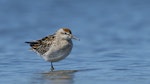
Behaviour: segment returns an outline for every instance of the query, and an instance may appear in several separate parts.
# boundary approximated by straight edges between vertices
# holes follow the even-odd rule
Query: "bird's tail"
[[[33,46],[39,43],[37,42],[24,42],[31,45],[29,46]]]
[[[30,44],[32,42],[26,42],[24,43]]]

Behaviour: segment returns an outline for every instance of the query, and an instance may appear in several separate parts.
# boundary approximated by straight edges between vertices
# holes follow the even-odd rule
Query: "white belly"
[[[55,62],[59,61],[63,59],[69,55],[72,49],[72,43],[70,44],[68,44],[64,46],[60,46],[59,48],[55,46],[51,46],[51,47],[45,54],[44,53],[42,57],[47,61],[51,62]]]

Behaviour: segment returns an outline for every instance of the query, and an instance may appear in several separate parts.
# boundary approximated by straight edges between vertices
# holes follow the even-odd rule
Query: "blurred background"
[[[87,1],[81,0],[0,0],[0,39],[1,37],[0,46],[0,82],[7,84],[30,84],[34,83],[39,84],[43,83],[44,84],[84,84],[82,83],[90,84],[94,82],[96,84],[117,84],[115,83],[123,84],[148,84],[150,81],[150,36],[150,0],[85,0]],[[79,71],[70,75],[65,74],[65,76],[51,77],[44,76],[38,73],[48,72],[50,68],[50,63],[46,62],[34,53],[28,50],[29,46],[23,42],[30,41],[39,39],[47,35],[52,34],[58,29],[63,27],[66,27],[71,29],[73,33],[76,37],[80,38],[80,41],[74,41],[74,47],[71,54],[64,60],[54,64],[57,70],[79,70]]]

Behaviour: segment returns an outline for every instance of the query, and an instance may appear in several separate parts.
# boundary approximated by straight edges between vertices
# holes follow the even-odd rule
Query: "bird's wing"
[[[48,51],[52,43],[55,38],[55,36],[54,35],[51,35],[47,36],[39,40],[30,42],[24,42],[30,44],[32,50],[38,53],[38,54],[42,55]]]

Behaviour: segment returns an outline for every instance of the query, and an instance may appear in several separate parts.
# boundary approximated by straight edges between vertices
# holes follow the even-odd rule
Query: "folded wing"
[[[39,40],[34,41],[30,42],[24,42],[27,43],[31,46],[31,50],[32,50],[41,55],[42,55],[48,51],[52,43],[55,38],[55,36],[54,35],[51,35],[47,36]]]

